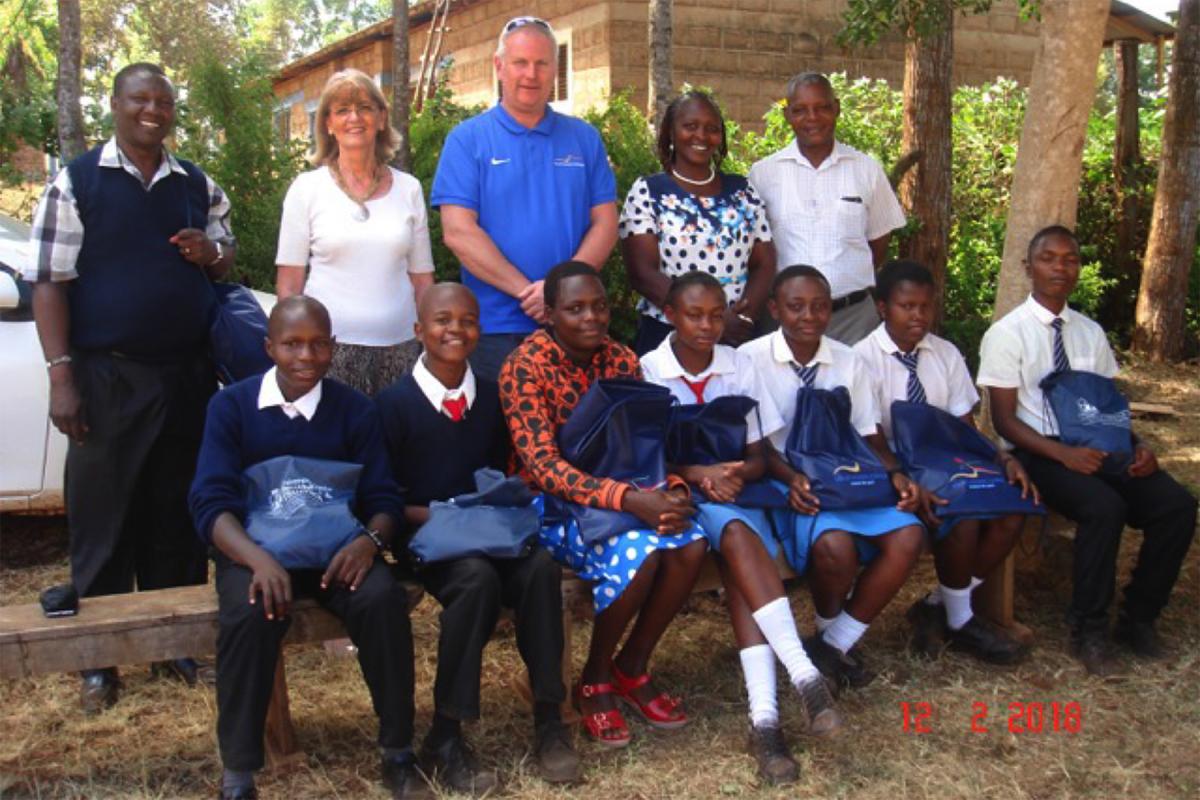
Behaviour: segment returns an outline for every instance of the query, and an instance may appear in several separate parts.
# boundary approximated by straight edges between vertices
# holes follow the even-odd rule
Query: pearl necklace
[[[678,180],[691,185],[702,186],[707,184],[714,180],[716,176],[715,166],[710,166],[710,173],[704,180],[694,180],[680,174],[673,166],[670,173]]]

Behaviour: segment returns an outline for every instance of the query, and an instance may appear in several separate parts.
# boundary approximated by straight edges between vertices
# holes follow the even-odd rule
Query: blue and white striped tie
[[[893,356],[908,370],[908,374],[906,390],[908,402],[924,404],[927,402],[925,391],[917,373],[919,351],[915,350],[909,354],[904,354],[898,351],[893,351]]]
[[[802,367],[794,363],[791,365],[796,374],[804,384],[805,388],[813,388],[819,363],[815,363]]]
[[[1055,317],[1050,325],[1054,328],[1053,350],[1054,368],[1054,373],[1063,372],[1071,369],[1070,362],[1066,352],[1062,333],[1062,329],[1065,321],[1060,317]]]

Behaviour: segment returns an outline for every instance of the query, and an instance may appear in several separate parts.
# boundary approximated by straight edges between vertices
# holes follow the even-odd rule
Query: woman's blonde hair
[[[378,164],[387,164],[392,158],[400,143],[400,134],[391,124],[388,104],[381,90],[369,76],[357,69],[346,69],[335,73],[328,79],[321,93],[316,114],[315,135],[315,152],[308,158],[314,166],[322,166],[336,159],[339,153],[338,143],[327,127],[331,107],[335,101],[365,96],[383,112],[385,125],[377,134],[375,144],[375,157]]]

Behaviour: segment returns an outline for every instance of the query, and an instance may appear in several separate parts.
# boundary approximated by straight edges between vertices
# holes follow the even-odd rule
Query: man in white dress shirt
[[[833,295],[833,317],[825,334],[851,346],[869,334],[880,322],[869,292],[875,282],[875,272],[886,258],[891,232],[905,224],[905,216],[882,168],[873,158],[835,139],[840,104],[828,79],[819,73],[801,73],[788,82],[785,116],[796,135],[794,142],[753,165],[748,178],[765,204],[781,268],[802,263],[818,268],[830,282]]]

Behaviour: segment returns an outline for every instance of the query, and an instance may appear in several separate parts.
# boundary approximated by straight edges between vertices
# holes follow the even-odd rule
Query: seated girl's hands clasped
[[[662,491],[658,490],[648,491],[632,489],[626,492],[622,501],[622,509],[635,516],[650,528],[663,535],[680,535],[692,526],[691,518],[695,515],[697,510],[685,492],[673,490]]]

